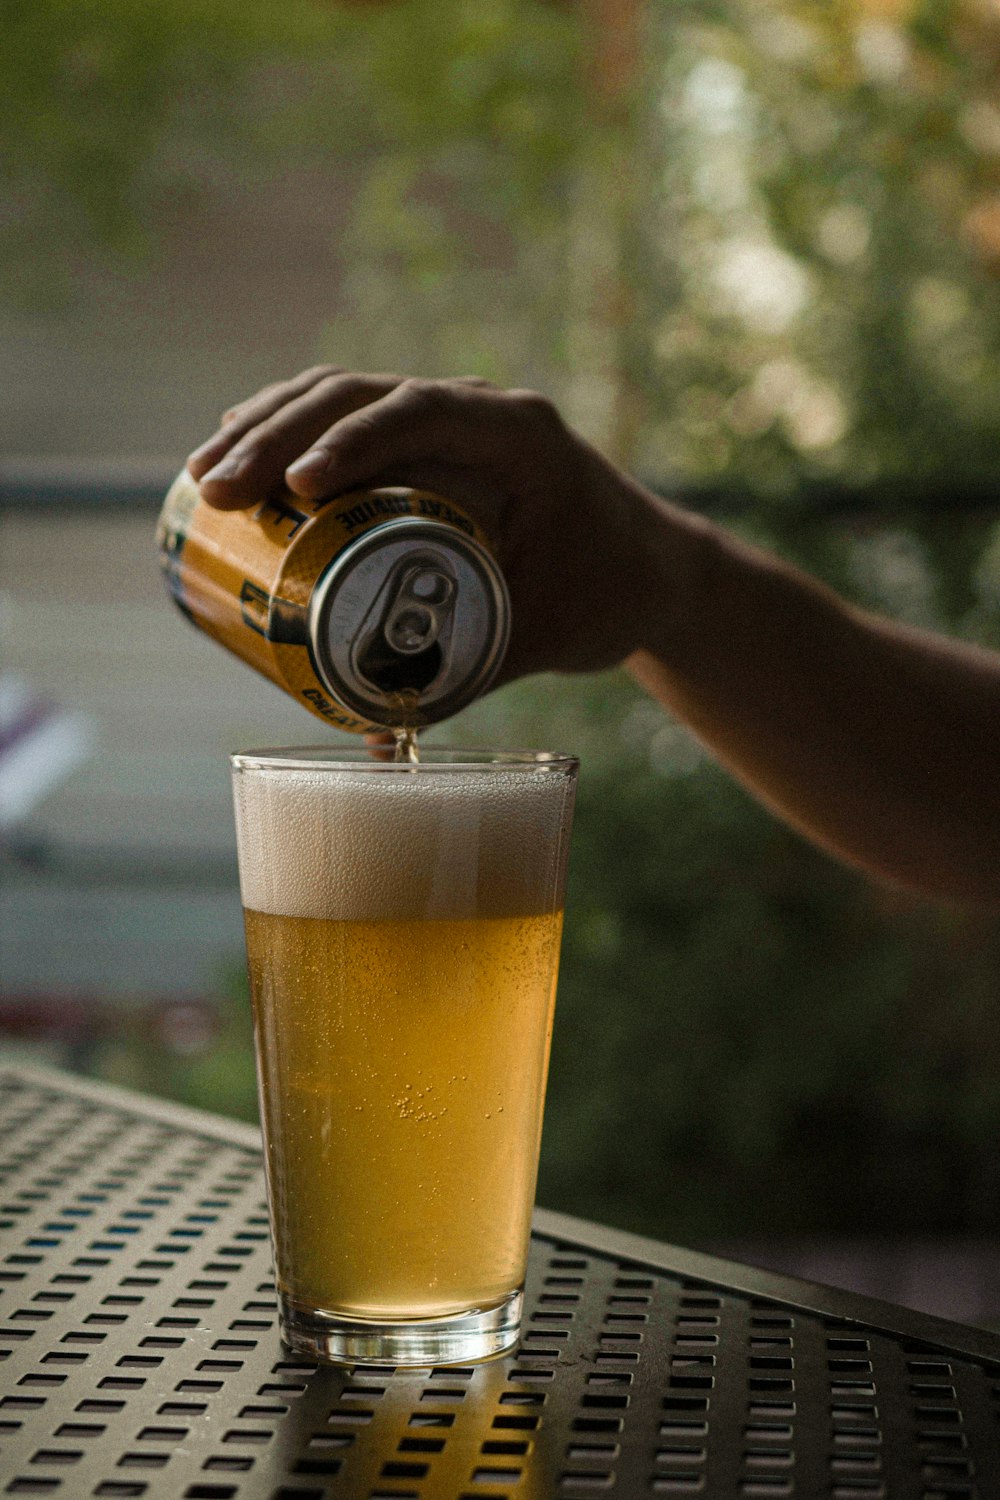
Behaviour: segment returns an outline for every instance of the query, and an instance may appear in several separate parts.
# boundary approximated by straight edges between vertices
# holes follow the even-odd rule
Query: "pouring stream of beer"
[[[395,743],[393,759],[397,763],[419,764],[419,755],[417,739],[417,732],[415,728],[404,725],[394,728]]]
[[[410,689],[403,689],[391,695],[390,700],[395,711],[396,722],[392,727],[395,743],[393,759],[395,763],[419,764],[419,755],[417,741],[417,729],[413,722],[419,699],[417,693]]]

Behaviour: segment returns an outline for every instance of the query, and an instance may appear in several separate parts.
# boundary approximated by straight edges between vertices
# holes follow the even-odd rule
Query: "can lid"
[[[499,668],[508,642],[510,610],[506,585],[494,559],[478,542],[448,525],[432,519],[398,517],[364,534],[342,551],[319,578],[310,604],[309,639],[316,670],[330,692],[352,712],[379,725],[419,727],[448,718],[485,691]]]

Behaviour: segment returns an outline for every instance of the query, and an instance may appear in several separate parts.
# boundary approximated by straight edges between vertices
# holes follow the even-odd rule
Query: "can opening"
[[[345,547],[320,577],[309,604],[309,628],[315,669],[337,701],[374,724],[397,725],[404,721],[399,701],[406,699],[405,723],[415,726],[433,723],[457,711],[491,680],[506,645],[508,606],[503,582],[489,554],[472,538],[437,519],[401,516],[377,525]]]
[[[436,640],[424,650],[396,650],[382,631],[373,634],[365,644],[357,658],[358,670],[373,687],[387,695],[410,691],[420,693],[430,685],[440,672],[443,662],[443,652]]]

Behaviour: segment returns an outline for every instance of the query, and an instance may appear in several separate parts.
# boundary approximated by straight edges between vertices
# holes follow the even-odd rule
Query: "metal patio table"
[[[535,1219],[523,1340],[517,1353],[483,1365],[399,1371],[389,1367],[318,1368],[279,1345],[258,1134],[247,1127],[57,1073],[16,1070],[0,1073],[0,1495],[207,1500],[519,1500],[701,1495],[713,1500],[943,1500],[1000,1498],[1000,1339],[988,1333],[540,1211]]]

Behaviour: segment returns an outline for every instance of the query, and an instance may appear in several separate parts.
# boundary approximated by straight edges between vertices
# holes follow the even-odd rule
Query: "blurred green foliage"
[[[583,84],[602,52],[573,7],[534,0],[414,0],[380,7],[263,0],[14,0],[6,9],[0,85],[9,201],[22,209],[0,227],[11,293],[25,303],[69,292],[78,255],[155,253],[156,210],[170,192],[208,193],[220,172],[266,175],[290,155],[333,165],[354,203],[344,245],[346,308],[322,336],[337,361],[546,385],[579,425],[646,476],[711,481],[745,497],[740,525],[862,601],[900,617],[1000,645],[1000,529],[993,514],[949,515],[952,487],[995,483],[1000,431],[1000,106],[1000,16],[975,0],[841,0],[822,6],[785,0],[651,2],[632,90],[612,109]],[[482,702],[433,739],[575,749],[583,760],[540,1200],[678,1240],[756,1232],[996,1230],[1000,1225],[1000,1061],[994,1016],[1000,940],[996,919],[927,905],[875,888],[780,827],[618,674],[587,682],[527,682]],[[104,1058],[105,1071],[216,1108],[253,1113],[243,981],[227,978],[224,1031],[213,1053],[177,1062],[122,1046]],[[817,484],[875,487],[869,511],[851,524],[816,518]],[[937,489],[938,508],[916,514],[899,504],[912,483]],[[891,484],[892,508],[879,510],[879,482]]]
[[[683,466],[746,484],[779,511],[799,503],[802,478],[834,476],[857,483],[889,476],[924,477],[948,487],[963,476],[995,476],[1000,385],[1000,225],[996,216],[1000,183],[1000,17],[974,0],[757,4],[750,0],[705,5],[694,0],[681,7],[652,7],[662,38],[661,187],[634,260],[651,268],[642,381],[648,408],[643,455],[653,473]],[[668,279],[676,292],[669,308],[655,292]]]
[[[289,0],[279,8],[263,0],[10,0],[0,61],[0,174],[11,209],[0,224],[4,288],[24,303],[68,293],[81,255],[155,252],[157,218],[174,193],[210,196],[221,174],[238,172],[261,187],[289,161],[323,164],[353,204],[342,243],[343,291],[322,342],[338,362],[441,373],[463,371],[548,387],[580,424],[635,468],[660,480],[677,474],[722,479],[781,512],[800,503],[803,479],[992,477],[1000,396],[1000,16],[982,0],[676,0],[645,5],[630,85],[609,105],[599,79],[613,40],[587,28],[588,8],[545,0]],[[612,395],[629,411],[609,418]]]

